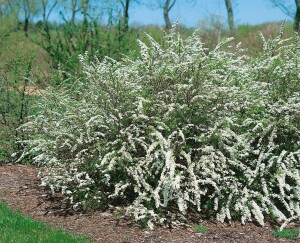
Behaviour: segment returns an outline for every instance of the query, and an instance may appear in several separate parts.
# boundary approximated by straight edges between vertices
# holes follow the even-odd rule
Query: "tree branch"
[[[294,14],[290,11],[288,6],[287,6],[281,1],[275,0],[271,0],[271,1],[274,5],[274,6],[278,8],[285,14],[290,17],[294,18]],[[294,0],[296,1],[298,0]]]
[[[173,0],[173,1],[169,8],[168,9],[169,12],[174,6],[177,0]]]
[[[59,2],[56,0],[50,9],[47,15],[46,20],[47,22],[51,13],[57,4]]]

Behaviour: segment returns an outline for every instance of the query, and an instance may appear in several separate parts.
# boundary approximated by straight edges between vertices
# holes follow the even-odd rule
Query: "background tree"
[[[88,21],[88,14],[90,1],[88,0],[81,0],[81,6],[83,17],[83,24],[86,25],[87,25]]]
[[[77,13],[81,12],[83,16],[83,23],[87,25],[89,12],[90,4],[91,0],[64,0],[62,4],[64,9],[66,13],[70,13],[70,23],[73,25],[75,25],[76,17]],[[94,2],[101,2],[98,0],[94,0]]]
[[[171,28],[172,26],[169,15],[170,12],[174,6],[176,4],[177,0],[156,0],[156,2],[154,3],[146,3],[152,8],[157,9],[162,9],[163,11],[163,15],[165,23],[165,26],[166,30],[172,29]]]
[[[163,15],[165,23],[165,26],[166,30],[170,30],[172,26],[172,24],[170,18],[170,13],[173,8],[178,1],[176,0],[157,0],[156,2],[156,6],[154,7],[158,8],[156,7],[163,9]],[[191,2],[197,2],[193,0],[187,0],[185,1],[181,1],[184,2],[187,4]]]
[[[113,16],[112,16],[115,11],[118,13],[118,19],[121,25],[124,32],[127,32],[129,28],[129,11],[133,4],[138,4],[142,2],[138,0],[106,0],[105,2],[107,9],[107,13],[105,13],[109,15],[110,22],[109,20],[110,23]]]
[[[14,21],[15,20],[18,20],[20,11],[19,5],[17,4],[17,0],[0,0],[0,20],[1,20],[7,17],[12,17]]]
[[[28,37],[28,32],[29,22],[33,17],[39,13],[40,9],[40,1],[36,0],[17,0],[16,4],[19,8],[24,17],[24,22],[23,29],[26,37]]]
[[[112,12],[108,14],[110,15],[112,13],[113,9],[117,11],[119,13],[120,21],[121,24],[124,32],[127,32],[129,27],[129,10],[131,6],[135,3],[140,3],[140,1],[138,0],[106,0],[106,2],[109,6],[109,11]],[[114,5],[118,2],[118,6]],[[110,18],[113,16],[109,16]]]
[[[291,1],[281,0],[271,0],[271,1],[275,7],[279,8],[280,10],[288,16],[292,17],[294,20],[294,31],[298,33],[300,32],[300,0],[293,0],[295,4],[296,5],[291,4]],[[295,9],[296,6],[296,11]]]
[[[228,24],[231,34],[233,35],[235,34],[235,30],[234,17],[232,4],[231,0],[225,0],[226,9],[227,9],[228,20]]]
[[[169,14],[172,9],[176,3],[176,0],[165,0],[163,7],[163,14],[165,22],[165,26],[167,30],[171,29],[172,25],[169,17]]]
[[[123,28],[124,32],[127,32],[129,27],[129,9],[131,5],[132,1],[133,0],[117,0],[117,2],[121,5],[122,9],[121,12],[123,13],[119,14],[122,16],[120,16],[121,20],[121,24]],[[119,10],[120,12],[120,9]]]
[[[128,31],[129,25],[129,8],[131,1],[132,0],[119,0],[123,8],[122,25],[124,29],[124,31]]]
[[[41,0],[42,10],[43,23],[46,24],[47,24],[48,20],[50,16],[50,15],[58,3],[58,0]]]
[[[65,11],[65,12],[70,13],[70,23],[74,25],[75,25],[75,21],[76,15],[78,12],[82,10],[81,0],[65,0],[60,4],[62,4]]]
[[[4,18],[4,16],[8,15],[10,11],[10,7],[8,1],[4,0],[0,0],[0,20]]]
[[[298,34],[300,31],[300,0],[295,0],[296,6],[296,13],[294,19],[294,29]]]

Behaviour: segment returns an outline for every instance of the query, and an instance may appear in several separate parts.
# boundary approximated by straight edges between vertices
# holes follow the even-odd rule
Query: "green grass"
[[[281,232],[279,228],[275,228],[274,231],[274,235],[277,237],[289,239],[294,239],[298,238],[299,234],[299,228],[289,229],[288,228],[284,229]]]
[[[208,227],[204,226],[197,225],[193,228],[198,232],[204,232],[208,231]]]
[[[37,242],[50,243],[56,242],[54,243],[88,242],[92,242],[89,238],[81,236],[76,236],[69,233],[61,229],[56,229],[52,228],[41,222],[38,222],[28,217],[23,216],[19,213],[13,211],[7,207],[4,203],[0,203],[0,243],[8,242],[19,243],[33,243]]]

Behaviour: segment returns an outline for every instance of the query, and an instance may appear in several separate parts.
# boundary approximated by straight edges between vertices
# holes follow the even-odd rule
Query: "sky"
[[[201,22],[211,16],[215,15],[219,16],[226,24],[227,18],[225,4],[225,0],[189,0],[191,1],[183,0],[177,0],[176,4],[170,13],[171,21],[176,21],[188,27],[198,27]],[[236,24],[248,24],[252,25],[275,21],[293,20],[272,5],[271,0],[232,0],[234,11],[234,16]],[[131,8],[130,13],[130,24],[135,26],[152,24],[155,25],[164,25],[163,14],[162,9],[148,8],[150,7],[137,5]],[[283,0],[292,6],[293,6],[295,0]],[[149,0],[149,2],[153,1],[157,0]]]

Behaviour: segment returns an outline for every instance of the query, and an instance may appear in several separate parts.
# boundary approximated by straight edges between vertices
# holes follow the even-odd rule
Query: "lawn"
[[[41,222],[36,221],[29,217],[24,216],[17,212],[12,211],[6,204],[0,202],[0,242],[28,243],[41,242],[45,243],[50,242],[54,242],[58,243],[61,242],[65,243],[70,242],[92,242],[88,237],[80,236],[76,236],[69,233],[64,230],[52,228]]]

